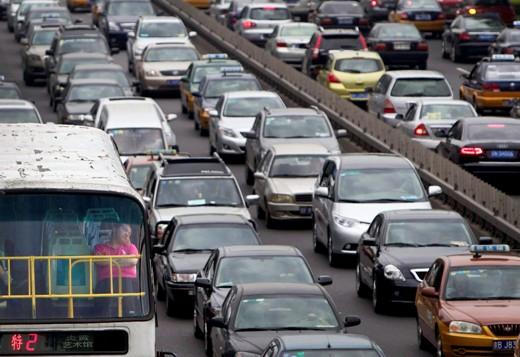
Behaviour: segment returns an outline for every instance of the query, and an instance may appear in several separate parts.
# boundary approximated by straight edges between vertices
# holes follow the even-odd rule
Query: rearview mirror
[[[248,206],[258,205],[258,204],[260,197],[260,196],[256,194],[246,195],[246,202]]]
[[[128,32],[127,36],[130,38],[135,38],[135,32],[133,31],[129,31],[131,32]]]
[[[439,293],[432,287],[426,287],[421,290],[421,295],[428,298],[433,298],[435,299],[439,297]]]
[[[363,246],[376,246],[376,239],[372,237],[367,233],[366,232],[362,234],[362,238],[361,242]]]
[[[399,120],[404,120],[404,115],[402,114],[396,114],[394,118],[394,119]]]
[[[329,196],[329,191],[327,187],[319,187],[314,191],[315,196],[321,197],[325,197],[325,198]]]
[[[45,51],[45,55],[49,56],[53,56],[54,52],[50,49],[49,49]]]
[[[332,277],[326,275],[322,275],[317,278],[318,285],[319,284],[323,286],[330,285],[334,282],[333,281]]]
[[[157,357],[176,357],[176,354],[172,353],[173,352],[157,351],[156,356]]]
[[[266,179],[265,175],[261,172],[255,172],[254,175],[255,179],[265,180]]]
[[[345,317],[344,326],[346,327],[350,327],[357,326],[361,324],[361,320],[359,317],[355,316],[347,316]]]
[[[192,92],[192,96],[195,97],[200,97],[201,96],[200,92]]]
[[[181,77],[180,81],[184,83],[187,83],[188,81],[188,77],[184,76],[185,77]]]
[[[209,320],[209,323],[210,327],[219,328],[226,328],[227,326],[222,317],[213,317],[213,318]]]
[[[197,36],[197,32],[195,31],[190,31],[188,34],[189,37],[192,38]]]
[[[219,115],[218,111],[214,109],[210,109],[208,113],[210,117],[218,117]]]
[[[252,139],[256,138],[255,132],[253,131],[243,131],[245,132],[241,132],[242,136],[246,138],[247,139]]]
[[[335,135],[336,133],[336,138],[340,138],[347,137],[347,135],[348,133],[346,129],[338,129],[337,131],[336,129]]]
[[[442,189],[441,187],[436,185],[433,185],[428,187],[428,196],[434,196],[442,194]]]
[[[200,288],[209,289],[211,288],[211,281],[207,278],[197,278],[195,282],[195,286]]]

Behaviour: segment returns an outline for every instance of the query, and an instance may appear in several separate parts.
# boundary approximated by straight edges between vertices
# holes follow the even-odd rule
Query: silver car
[[[380,78],[370,95],[367,104],[369,112],[374,114],[380,119],[394,126],[400,121],[395,119],[396,114],[400,114],[404,115],[407,111],[410,103],[419,99],[453,99],[453,93],[449,84],[444,75],[436,71],[424,70],[401,70],[397,71],[388,71]]]
[[[285,143],[318,144],[325,146],[330,154],[338,154],[341,152],[337,138],[344,137],[348,134],[345,129],[334,130],[326,114],[315,107],[307,108],[265,109],[258,114],[251,131],[242,133],[247,138],[246,143],[246,178],[247,184],[252,185],[254,181],[253,173],[257,170],[257,165],[263,156],[273,145]]]
[[[239,18],[234,26],[235,31],[250,41],[258,45],[263,46],[269,36],[277,25],[292,22],[290,13],[288,9],[287,5],[279,3],[256,3],[245,6],[241,13]]]
[[[21,53],[24,83],[27,85],[32,85],[35,79],[46,79],[46,75],[44,63],[45,53],[50,47],[52,41],[58,30],[58,27],[46,25],[37,25],[32,28],[27,35],[27,38],[22,39],[21,42],[24,46]]]
[[[316,252],[320,252],[325,246],[330,266],[339,265],[344,258],[354,260],[356,256],[358,243],[361,236],[378,213],[389,210],[408,209],[431,209],[429,197],[440,194],[443,190],[438,186],[430,186],[426,191],[413,165],[406,158],[389,154],[346,154],[339,156],[334,156],[327,159],[316,182],[313,201],[313,247]]]
[[[246,139],[241,133],[246,131],[250,131],[254,122],[256,115],[264,108],[284,108],[286,107],[283,101],[277,93],[266,91],[241,91],[239,92],[229,92],[220,97],[214,110],[210,110],[209,135],[210,154],[216,151],[220,154],[245,154],[245,149]]]
[[[34,123],[44,123],[37,109],[34,104],[30,102],[25,100],[7,99],[0,99],[0,124]]]
[[[395,119],[399,120],[397,127],[413,140],[425,146],[430,149],[435,149],[442,140],[446,137],[449,130],[456,121],[461,118],[474,117],[478,116],[472,105],[466,101],[458,100],[432,99],[423,99],[411,104],[405,115],[397,114]]]
[[[312,200],[314,184],[326,158],[329,154],[326,147],[316,144],[278,144],[272,146],[262,160],[255,175],[254,191],[260,196],[257,210],[258,218],[265,219],[267,228],[273,228],[275,221],[311,219],[312,215]]]
[[[276,57],[287,63],[299,66],[301,66],[306,48],[312,36],[318,29],[317,25],[310,23],[285,23],[277,26],[269,37],[265,45],[266,50]]]

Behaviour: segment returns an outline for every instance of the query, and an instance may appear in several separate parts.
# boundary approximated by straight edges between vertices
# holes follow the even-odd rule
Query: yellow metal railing
[[[84,255],[82,256],[31,256],[9,257],[0,257],[0,261],[4,267],[7,266],[6,270],[7,286],[7,294],[0,295],[0,299],[30,299],[32,304],[32,316],[36,319],[36,301],[39,299],[68,299],[68,318],[74,318],[74,299],[81,298],[118,298],[118,317],[122,317],[123,313],[123,297],[141,297],[145,295],[145,292],[123,292],[121,269],[122,265],[120,261],[132,259],[141,259],[141,255],[108,255],[98,256]],[[12,289],[12,262],[22,262],[27,261],[27,293],[19,294],[13,294]],[[93,281],[94,279],[93,265],[103,263],[109,267],[110,285],[110,292],[106,293],[95,293]],[[59,293],[53,292],[53,276],[56,277],[53,273],[52,262],[58,262],[63,261],[68,262],[67,293]],[[73,268],[80,263],[88,263],[88,293],[73,293]],[[47,261],[47,294],[38,294],[36,291],[36,285],[37,275],[35,269],[36,262]],[[119,273],[116,277],[118,280],[117,292],[114,292],[114,265]]]

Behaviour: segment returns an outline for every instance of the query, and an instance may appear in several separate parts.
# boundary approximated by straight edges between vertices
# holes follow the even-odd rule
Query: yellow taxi
[[[435,35],[440,36],[444,30],[446,19],[444,14],[440,6],[436,0],[399,0],[395,9],[389,13],[389,19],[391,22],[406,23],[410,23],[415,25],[420,32],[431,32]]]
[[[459,94],[461,99],[465,100],[473,104],[477,112],[481,112],[486,109],[497,110],[508,109],[512,107],[514,103],[514,99],[520,99],[520,63],[514,55],[506,54],[496,54],[489,57],[487,57],[476,63],[472,70],[468,71],[458,68],[462,74],[463,82],[460,87]]]
[[[77,10],[82,9],[90,10],[91,8],[90,0],[66,0],[66,4],[69,11],[73,12]]]
[[[452,255],[438,258],[431,267],[418,287],[416,295],[417,323],[417,335],[420,348],[428,348],[431,344],[437,349],[437,356],[451,357],[464,356],[513,356],[520,330],[520,256],[509,253],[510,249],[508,245],[472,245],[469,254]]]
[[[379,54],[375,52],[364,51],[344,50],[339,51],[331,50],[325,66],[319,71],[317,79],[320,83],[341,97],[354,102],[366,102],[368,99],[368,88],[373,88],[382,75],[385,73],[385,66]]]

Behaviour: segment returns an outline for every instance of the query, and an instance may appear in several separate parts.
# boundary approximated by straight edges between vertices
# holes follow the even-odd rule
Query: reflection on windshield
[[[338,188],[338,195],[340,200],[365,203],[370,202],[415,202],[424,200],[424,194],[421,182],[413,169],[398,169],[386,168],[384,169],[351,169],[343,170],[340,174]]]
[[[520,81],[520,63],[501,63],[503,64],[495,65],[497,64],[488,65],[484,74],[484,80],[489,81],[505,81],[509,82],[516,81]]]
[[[61,41],[58,47],[59,51],[58,50],[59,54],[73,53],[78,52],[95,53],[99,53],[108,54],[109,52],[108,48],[105,42],[102,38],[81,38],[83,39],[73,38],[75,39],[61,40]]]
[[[260,256],[256,257],[231,257],[222,259],[216,274],[215,287],[230,287],[237,284],[258,283],[266,282],[267,283],[304,283],[309,284],[313,283],[313,278],[308,268],[303,259],[299,257],[283,256],[272,256],[266,257]],[[262,267],[261,275],[258,272],[258,267]]]
[[[311,138],[330,137],[331,133],[328,125],[324,117],[313,115],[309,116],[301,115],[296,116],[279,116],[266,118],[264,129],[264,137],[269,138]]]
[[[152,168],[153,167],[152,163],[147,165],[136,165],[132,166],[132,167],[128,173],[128,176],[132,186],[136,189],[139,190],[144,188],[145,182],[148,174]]]
[[[171,48],[154,48],[147,51],[145,58],[145,62],[149,62],[180,61],[188,62],[198,60],[199,56],[196,50],[192,48],[173,47]]]
[[[107,12],[108,15],[123,16],[146,16],[148,15],[153,16],[154,12],[152,7],[150,3],[144,1],[142,2],[133,1],[129,2],[110,2]]]
[[[4,87],[0,87],[0,99],[20,99],[20,96],[18,91],[14,88]]]
[[[90,58],[86,59],[79,58],[75,59],[63,59],[59,67],[58,73],[61,74],[68,74],[73,70],[75,65],[82,64],[105,64],[110,63],[108,57],[107,59],[103,58]]]
[[[73,86],[70,90],[68,96],[67,101],[93,101],[102,98],[109,97],[124,96],[124,93],[121,87],[113,85],[82,85],[78,86]]]
[[[221,73],[222,69],[228,67],[232,67],[234,68],[238,66],[231,64],[229,65],[220,65],[204,66],[196,68],[193,78],[192,83],[200,83],[200,82],[205,76],[213,74],[217,74]]]
[[[517,140],[520,136],[520,124],[479,124],[473,125],[473,124],[468,126],[467,131],[467,137],[472,140]]]
[[[246,225],[203,224],[205,225],[190,225],[182,226],[176,231],[168,251],[179,252],[183,251],[212,250],[222,246],[245,245],[259,245],[258,240],[255,233],[252,228]]]
[[[410,222],[394,222],[390,223],[387,229],[387,233],[385,245],[425,246],[445,246],[464,247],[473,243],[472,239],[464,223],[460,221],[448,221],[444,220],[424,221],[414,220]]]
[[[208,179],[199,178],[195,179],[185,179],[163,180],[159,183],[156,206],[158,207],[177,206],[229,206],[242,207],[243,203],[235,182],[232,178],[216,178]]]
[[[209,98],[217,98],[222,95],[228,92],[240,91],[257,90],[261,90],[261,89],[257,81],[253,79],[235,79],[231,80],[211,80],[206,87],[204,97]]]
[[[385,24],[385,26],[380,27],[377,37],[381,39],[388,39],[386,38],[395,39],[404,39],[417,40],[421,40],[421,36],[419,32],[415,26],[405,25],[397,25]]]
[[[310,38],[317,29],[317,26],[316,26],[312,24],[304,24],[306,25],[288,26],[283,26],[280,32],[280,36],[289,37],[306,37]]]
[[[285,328],[316,329],[332,329],[337,328],[338,322],[328,301],[322,297],[304,297],[292,296],[288,297],[278,296],[259,296],[256,298],[247,298],[241,301],[235,318],[234,327],[236,331],[247,329],[272,330]]]
[[[55,35],[57,31],[58,30],[54,29],[52,30],[47,30],[35,31],[32,38],[31,43],[33,45],[48,45],[50,46]]]
[[[285,106],[279,98],[275,97],[259,97],[255,98],[232,98],[227,100],[223,114],[224,116],[229,117],[254,117],[264,108],[274,109],[279,108],[285,108]]]
[[[250,13],[250,18],[256,20],[286,20],[290,19],[290,15],[288,10],[284,8],[274,8],[267,6],[263,8],[253,8]]]
[[[170,22],[146,23],[146,22],[142,24],[139,34],[139,37],[145,37],[143,38],[152,37],[186,37],[187,35],[186,30],[184,26],[181,22]]]
[[[5,194],[0,202],[0,301],[0,320],[63,319],[71,318],[69,308],[73,311],[75,321],[87,318],[94,318],[98,320],[110,319],[118,317],[118,293],[134,294],[122,298],[122,317],[145,316],[149,310],[147,292],[147,261],[139,256],[143,253],[144,227],[143,213],[137,201],[120,196],[50,193],[40,194]],[[71,289],[73,294],[89,294],[92,285],[91,298],[73,298],[73,307],[66,296]],[[102,258],[106,254],[131,256],[126,258],[113,258],[112,276],[107,258]],[[114,280],[114,294],[105,289]],[[122,279],[121,291],[115,281],[120,275]],[[53,299],[37,297],[49,294],[55,295]],[[34,258],[34,269],[28,262]],[[95,296],[102,293],[110,295],[103,297]],[[59,256],[72,256],[70,260]],[[7,292],[10,283],[11,293]],[[92,263],[92,275],[89,271]],[[29,287],[34,284],[34,291]],[[18,257],[17,261],[10,258]],[[69,283],[69,273],[72,278]]]
[[[289,156],[276,156],[271,167],[269,177],[317,177],[322,168],[325,156],[309,155],[293,155]]]
[[[403,78],[397,80],[392,88],[391,95],[398,97],[448,97],[452,95],[449,86],[445,80],[441,78]]]
[[[160,129],[136,128],[127,128],[123,129],[112,129],[107,131],[113,138],[117,146],[118,151],[120,155],[125,155],[142,154],[154,151],[165,150],[166,146]]]
[[[477,32],[482,31],[494,31],[498,32],[502,30],[504,26],[499,20],[491,18],[479,18],[465,17],[465,26],[467,31],[473,31]]]
[[[333,1],[326,1],[320,8],[320,13],[331,14],[347,14],[351,16],[363,16],[363,10],[359,3],[352,1],[339,1],[341,2]]]
[[[39,123],[41,122],[37,114],[34,109],[16,109],[0,108],[0,123],[4,124],[9,123]]]

